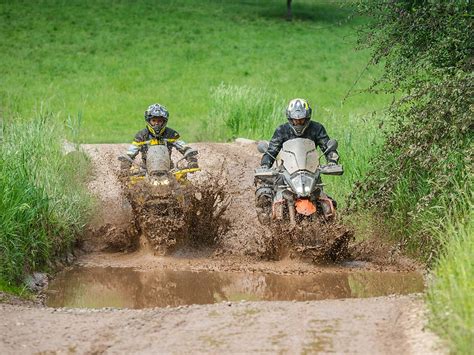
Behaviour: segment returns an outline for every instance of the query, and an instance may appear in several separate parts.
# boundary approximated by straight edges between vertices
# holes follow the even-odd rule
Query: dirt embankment
[[[235,353],[258,352],[311,353],[436,353],[436,340],[425,328],[424,306],[420,296],[401,296],[360,299],[334,300],[303,302],[227,302],[210,305],[197,305],[163,309],[119,310],[56,309],[13,302],[0,303],[0,353],[157,353],[194,352]],[[89,234],[82,243],[83,254],[77,263],[87,266],[133,267],[137,269],[158,269],[269,272],[288,275],[349,271],[351,265],[356,268],[404,270],[413,269],[413,265],[402,262],[387,263],[379,256],[379,263],[359,262],[344,266],[336,265],[317,266],[300,258],[293,259],[283,248],[273,248],[268,230],[258,223],[254,205],[253,169],[260,161],[254,144],[202,144],[192,145],[200,151],[200,164],[203,170],[216,173],[225,183],[225,191],[231,202],[223,216],[231,223],[215,248],[183,248],[174,250],[171,256],[157,256],[154,249],[142,243],[135,252],[109,253],[110,248],[126,249],[133,245],[129,236],[137,235],[136,216],[118,178],[119,163],[115,158],[126,149],[126,145],[85,145],[84,149],[91,157],[95,167],[95,174],[89,186],[98,199],[99,208]],[[202,182],[209,177],[205,174],[197,174],[192,178]],[[275,263],[267,260],[276,255],[281,260]]]

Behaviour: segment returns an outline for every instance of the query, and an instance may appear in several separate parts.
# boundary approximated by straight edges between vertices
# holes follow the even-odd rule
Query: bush
[[[463,192],[456,188],[458,181],[464,181],[472,168],[473,109],[472,100],[473,96],[472,47],[470,39],[473,35],[472,6],[469,2],[457,0],[439,2],[424,0],[399,0],[390,2],[384,1],[364,2],[362,7],[375,19],[364,38],[374,49],[372,60],[375,64],[384,60],[385,72],[374,84],[372,89],[389,91],[401,97],[390,107],[385,127],[385,143],[381,151],[371,161],[372,168],[358,185],[353,198],[361,208],[375,207],[391,219],[394,234],[401,236],[412,249],[420,251],[425,261],[438,251],[436,240],[424,232],[426,226],[443,216],[444,211],[438,207],[443,196],[451,196],[452,204],[456,204]]]
[[[434,329],[449,342],[452,352],[471,354],[474,335],[472,291],[474,276],[474,233],[472,225],[473,187],[472,181],[473,157],[472,143],[474,127],[472,38],[474,34],[473,2],[462,0],[420,0],[370,1],[362,0],[359,7],[374,20],[362,40],[374,48],[372,60],[376,64],[384,61],[385,71],[371,89],[391,92],[400,98],[390,108],[385,130],[385,143],[382,150],[371,161],[372,167],[354,191],[355,207],[360,209],[375,208],[383,215],[392,227],[393,234],[400,238],[427,262],[435,262],[434,281],[427,292]]]

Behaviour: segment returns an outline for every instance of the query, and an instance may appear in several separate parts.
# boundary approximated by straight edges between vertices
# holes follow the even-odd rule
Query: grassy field
[[[367,87],[374,77],[374,69],[364,70],[369,53],[355,50],[358,28],[365,20],[352,17],[353,12],[346,2],[301,0],[294,3],[295,21],[284,21],[286,6],[283,0],[258,1],[206,0],[73,1],[45,0],[41,1],[0,2],[0,103],[3,116],[19,114],[30,118],[41,103],[62,120],[81,115],[83,124],[80,137],[83,142],[123,142],[131,140],[135,131],[143,126],[143,112],[149,103],[158,102],[166,104],[171,113],[170,126],[180,131],[185,141],[232,139],[232,134],[217,134],[209,124],[217,110],[224,110],[215,94],[222,85],[239,89],[248,88],[277,98],[278,106],[272,109],[279,114],[267,129],[259,132],[260,138],[268,138],[275,123],[284,121],[284,104],[293,97],[308,97],[316,109],[315,118],[324,123],[332,136],[339,136],[338,122],[349,123],[352,115],[365,115],[384,106],[386,98],[357,92],[359,88]],[[246,136],[248,131],[232,132]],[[344,100],[352,87],[352,93]]]
[[[1,147],[2,170],[0,182],[4,197],[0,206],[1,249],[0,278],[10,285],[32,270],[43,269],[48,262],[69,248],[84,222],[88,209],[86,197],[69,186],[75,186],[74,161],[64,161],[59,144],[63,134],[62,123],[73,128],[68,134],[70,140],[99,143],[130,141],[136,131],[144,126],[143,112],[150,103],[159,102],[167,105],[171,113],[170,126],[178,130],[186,141],[226,141],[238,137],[269,139],[275,128],[285,121],[284,110],[289,98],[307,97],[313,105],[315,119],[323,123],[331,136],[339,140],[346,171],[344,178],[327,178],[328,190],[343,205],[354,181],[365,171],[368,159],[380,138],[371,111],[384,107],[388,98],[358,92],[370,84],[375,74],[374,69],[365,70],[368,53],[355,50],[358,29],[366,20],[353,17],[353,10],[347,3],[301,0],[294,4],[294,22],[285,21],[285,2],[280,0],[266,1],[197,0],[87,1],[45,1],[0,2],[0,118],[5,123],[1,130],[5,138]]]

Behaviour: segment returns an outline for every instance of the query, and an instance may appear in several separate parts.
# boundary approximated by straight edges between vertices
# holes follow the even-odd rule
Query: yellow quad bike
[[[144,180],[155,186],[164,185],[170,185],[169,177],[173,176],[178,183],[182,184],[186,184],[188,175],[202,170],[197,167],[187,167],[182,164],[187,158],[195,156],[198,154],[197,150],[190,149],[175,163],[172,162],[169,152],[168,145],[174,146],[174,143],[165,140],[159,140],[153,139],[144,143],[148,145],[147,153],[146,168],[138,164],[127,155],[122,155],[117,158],[121,161],[127,161],[131,162],[129,186],[130,187],[142,180]]]

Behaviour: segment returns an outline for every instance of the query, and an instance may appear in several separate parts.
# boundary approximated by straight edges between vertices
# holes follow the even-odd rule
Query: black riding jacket
[[[147,128],[140,130],[135,136],[134,140],[127,150],[127,154],[133,159],[137,156],[139,152],[142,153],[142,158],[145,163],[146,159],[146,155],[148,148],[147,141],[154,139],[160,140],[161,139],[165,139],[171,143],[179,143],[174,145],[180,153],[184,154],[186,147],[184,147],[185,143],[179,140],[180,136],[178,132],[170,128],[166,127],[162,134],[157,137],[153,136]],[[169,152],[171,153],[172,146],[168,145]]]
[[[298,136],[288,122],[279,126],[275,131],[269,143],[269,147],[267,151],[263,156],[261,160],[261,165],[269,167],[273,165],[275,159],[272,157],[276,157],[280,151],[283,145],[283,143],[291,139],[300,138],[306,138],[314,141],[316,145],[320,147],[321,151],[325,152],[327,143],[330,140],[323,125],[315,121],[311,121],[305,130],[302,135]],[[326,153],[326,159],[330,162],[337,163],[338,157],[337,151],[331,151]]]

